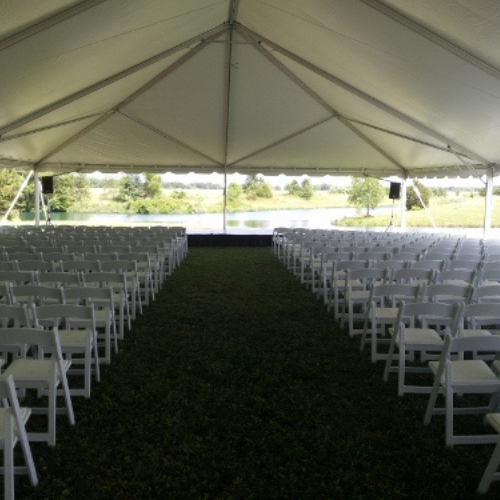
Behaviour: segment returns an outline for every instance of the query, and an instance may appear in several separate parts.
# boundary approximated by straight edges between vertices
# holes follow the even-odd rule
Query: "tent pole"
[[[11,204],[0,222],[0,225],[3,225],[7,219],[11,211],[17,202],[20,196],[26,187],[30,179],[33,174],[33,170],[31,170],[21,185],[18,191],[18,192],[11,203]]]
[[[224,191],[223,196],[224,194],[223,201],[223,231],[226,232],[227,222],[227,192],[228,188],[227,183],[227,171],[228,170],[224,169]]]
[[[488,168],[486,176],[485,201],[485,208],[483,230],[483,238],[486,238],[491,228],[492,221],[493,199],[493,178],[494,180],[493,168]]]
[[[34,187],[35,207],[35,226],[39,227],[40,223],[40,203],[41,193],[39,176],[37,167],[34,170],[34,181],[35,189]]]
[[[401,188],[400,207],[400,218],[401,222],[400,226],[402,231],[406,231],[406,206],[407,188],[408,176],[405,176],[402,180]]]

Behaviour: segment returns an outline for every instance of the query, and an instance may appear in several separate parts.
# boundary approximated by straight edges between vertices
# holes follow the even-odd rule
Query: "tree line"
[[[125,211],[145,214],[154,213],[171,213],[175,212],[192,213],[196,210],[194,206],[190,206],[185,190],[190,189],[224,189],[220,185],[212,183],[193,183],[188,185],[181,183],[163,183],[160,175],[149,173],[125,175],[118,178],[96,178],[74,173],[54,175],[54,192],[46,199],[51,211],[70,211],[75,203],[89,198],[91,188],[99,187],[111,194],[113,201],[122,204]],[[310,200],[316,191],[329,191],[333,193],[348,193],[348,202],[370,216],[372,210],[380,205],[384,199],[388,197],[389,189],[377,179],[368,177],[353,177],[350,188],[337,188],[327,184],[313,185],[308,178],[300,182],[293,180],[282,188],[290,196]],[[273,188],[262,175],[248,175],[242,185],[232,182],[227,187],[227,205],[236,211],[244,199],[252,201],[261,198],[272,198],[278,187]],[[0,212],[5,213],[27,175],[26,173],[12,169],[0,169]],[[409,210],[422,208],[422,204],[428,206],[431,196],[446,196],[449,190],[441,188],[429,188],[414,179],[412,184],[417,188],[407,187],[406,208]],[[17,217],[21,211],[34,211],[34,183],[30,182],[19,199],[12,213],[13,218]],[[500,187],[494,187],[494,194],[500,195]],[[478,194],[484,196],[485,190],[479,190]]]

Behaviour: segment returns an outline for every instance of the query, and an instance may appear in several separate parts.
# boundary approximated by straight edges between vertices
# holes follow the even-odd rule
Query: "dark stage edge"
[[[191,247],[271,247],[272,241],[272,235],[266,234],[219,234],[215,233],[211,234],[188,234],[188,246]]]

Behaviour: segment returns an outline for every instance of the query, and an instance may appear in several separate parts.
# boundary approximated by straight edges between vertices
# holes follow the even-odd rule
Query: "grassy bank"
[[[478,196],[472,197],[449,196],[444,198],[432,198],[428,210],[437,227],[479,227],[483,225],[485,206],[485,198]],[[361,215],[357,217],[339,219],[331,222],[335,225],[346,227],[386,227],[390,221],[390,213],[386,214],[368,217]],[[423,209],[406,211],[406,227],[431,227],[432,223],[427,212]],[[493,209],[492,222],[492,227],[500,227],[500,209]],[[399,203],[397,201],[394,212],[394,223],[397,227],[400,223]],[[500,197],[494,196],[494,207],[500,207]]]

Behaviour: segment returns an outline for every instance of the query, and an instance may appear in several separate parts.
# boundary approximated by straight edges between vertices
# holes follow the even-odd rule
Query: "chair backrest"
[[[362,286],[366,291],[370,287],[375,283],[381,284],[386,282],[388,278],[388,271],[383,268],[362,268],[358,269],[347,269],[346,282],[347,284],[355,280],[359,280]]]
[[[492,329],[496,331],[500,330],[500,309],[497,303],[473,303],[471,304],[465,304],[463,308],[463,328],[480,329],[486,326],[488,331],[492,332]]]
[[[401,301],[409,302],[413,302],[417,301],[420,294],[421,285],[416,285],[392,283],[386,283],[384,284],[375,284],[371,289],[370,298],[369,302],[391,307],[398,307]]]
[[[62,286],[80,286],[81,284],[80,275],[75,272],[40,272],[38,276],[39,284],[44,285],[49,285],[53,287]]]
[[[435,283],[428,285],[424,285],[421,292],[421,298],[423,301],[436,302],[447,302],[445,303],[462,302],[469,303],[472,299],[474,291],[474,287],[466,284],[442,283]]]
[[[27,327],[31,326],[27,308],[25,304],[20,305],[4,304],[0,304],[0,327],[6,328],[9,327]]]
[[[83,286],[79,287],[71,287],[63,289],[63,295],[65,303],[69,304],[84,305],[95,305],[97,304],[102,305],[103,301],[107,302],[111,309],[114,309],[114,292],[112,286],[103,287],[87,286]]]
[[[37,327],[43,326],[71,328],[74,321],[80,328],[83,321],[86,326],[95,330],[95,323],[94,310],[92,305],[57,304],[37,306],[32,307],[34,325]]]
[[[38,281],[37,277],[37,273],[33,271],[0,271],[0,282],[6,283],[25,284],[36,284]]]
[[[418,269],[422,269],[433,270],[438,272],[443,270],[445,266],[446,261],[437,259],[436,260],[432,259],[426,259],[422,258],[421,260],[412,262],[411,264],[411,268]]]
[[[416,282],[420,284],[429,284],[433,282],[435,277],[435,272],[430,269],[422,269],[410,267],[408,268],[400,269],[396,269],[392,271],[392,275],[390,279],[395,282],[400,283],[405,283],[412,284]]]
[[[422,328],[434,328],[441,334],[448,333],[455,336],[459,327],[463,312],[463,303],[457,302],[453,304],[440,303],[436,302],[406,302],[402,301],[399,306],[398,314],[396,324],[399,328],[404,327],[405,323],[409,321],[411,326],[415,326],[418,322]]]
[[[85,273],[96,272],[100,271],[100,264],[98,260],[92,261],[94,260],[72,260],[68,261],[62,261],[62,270],[65,272],[81,272]]]
[[[48,300],[62,302],[61,287],[56,287],[40,285],[18,285],[10,284],[9,289],[11,304],[17,304],[22,303],[30,305],[40,305],[44,303]]]
[[[500,283],[496,284],[490,284],[480,285],[476,287],[475,286],[472,302],[485,303],[500,303]]]
[[[457,269],[452,270],[444,270],[436,274],[435,283],[453,283],[462,282],[466,284],[472,285],[476,285],[477,279],[477,270]]]

